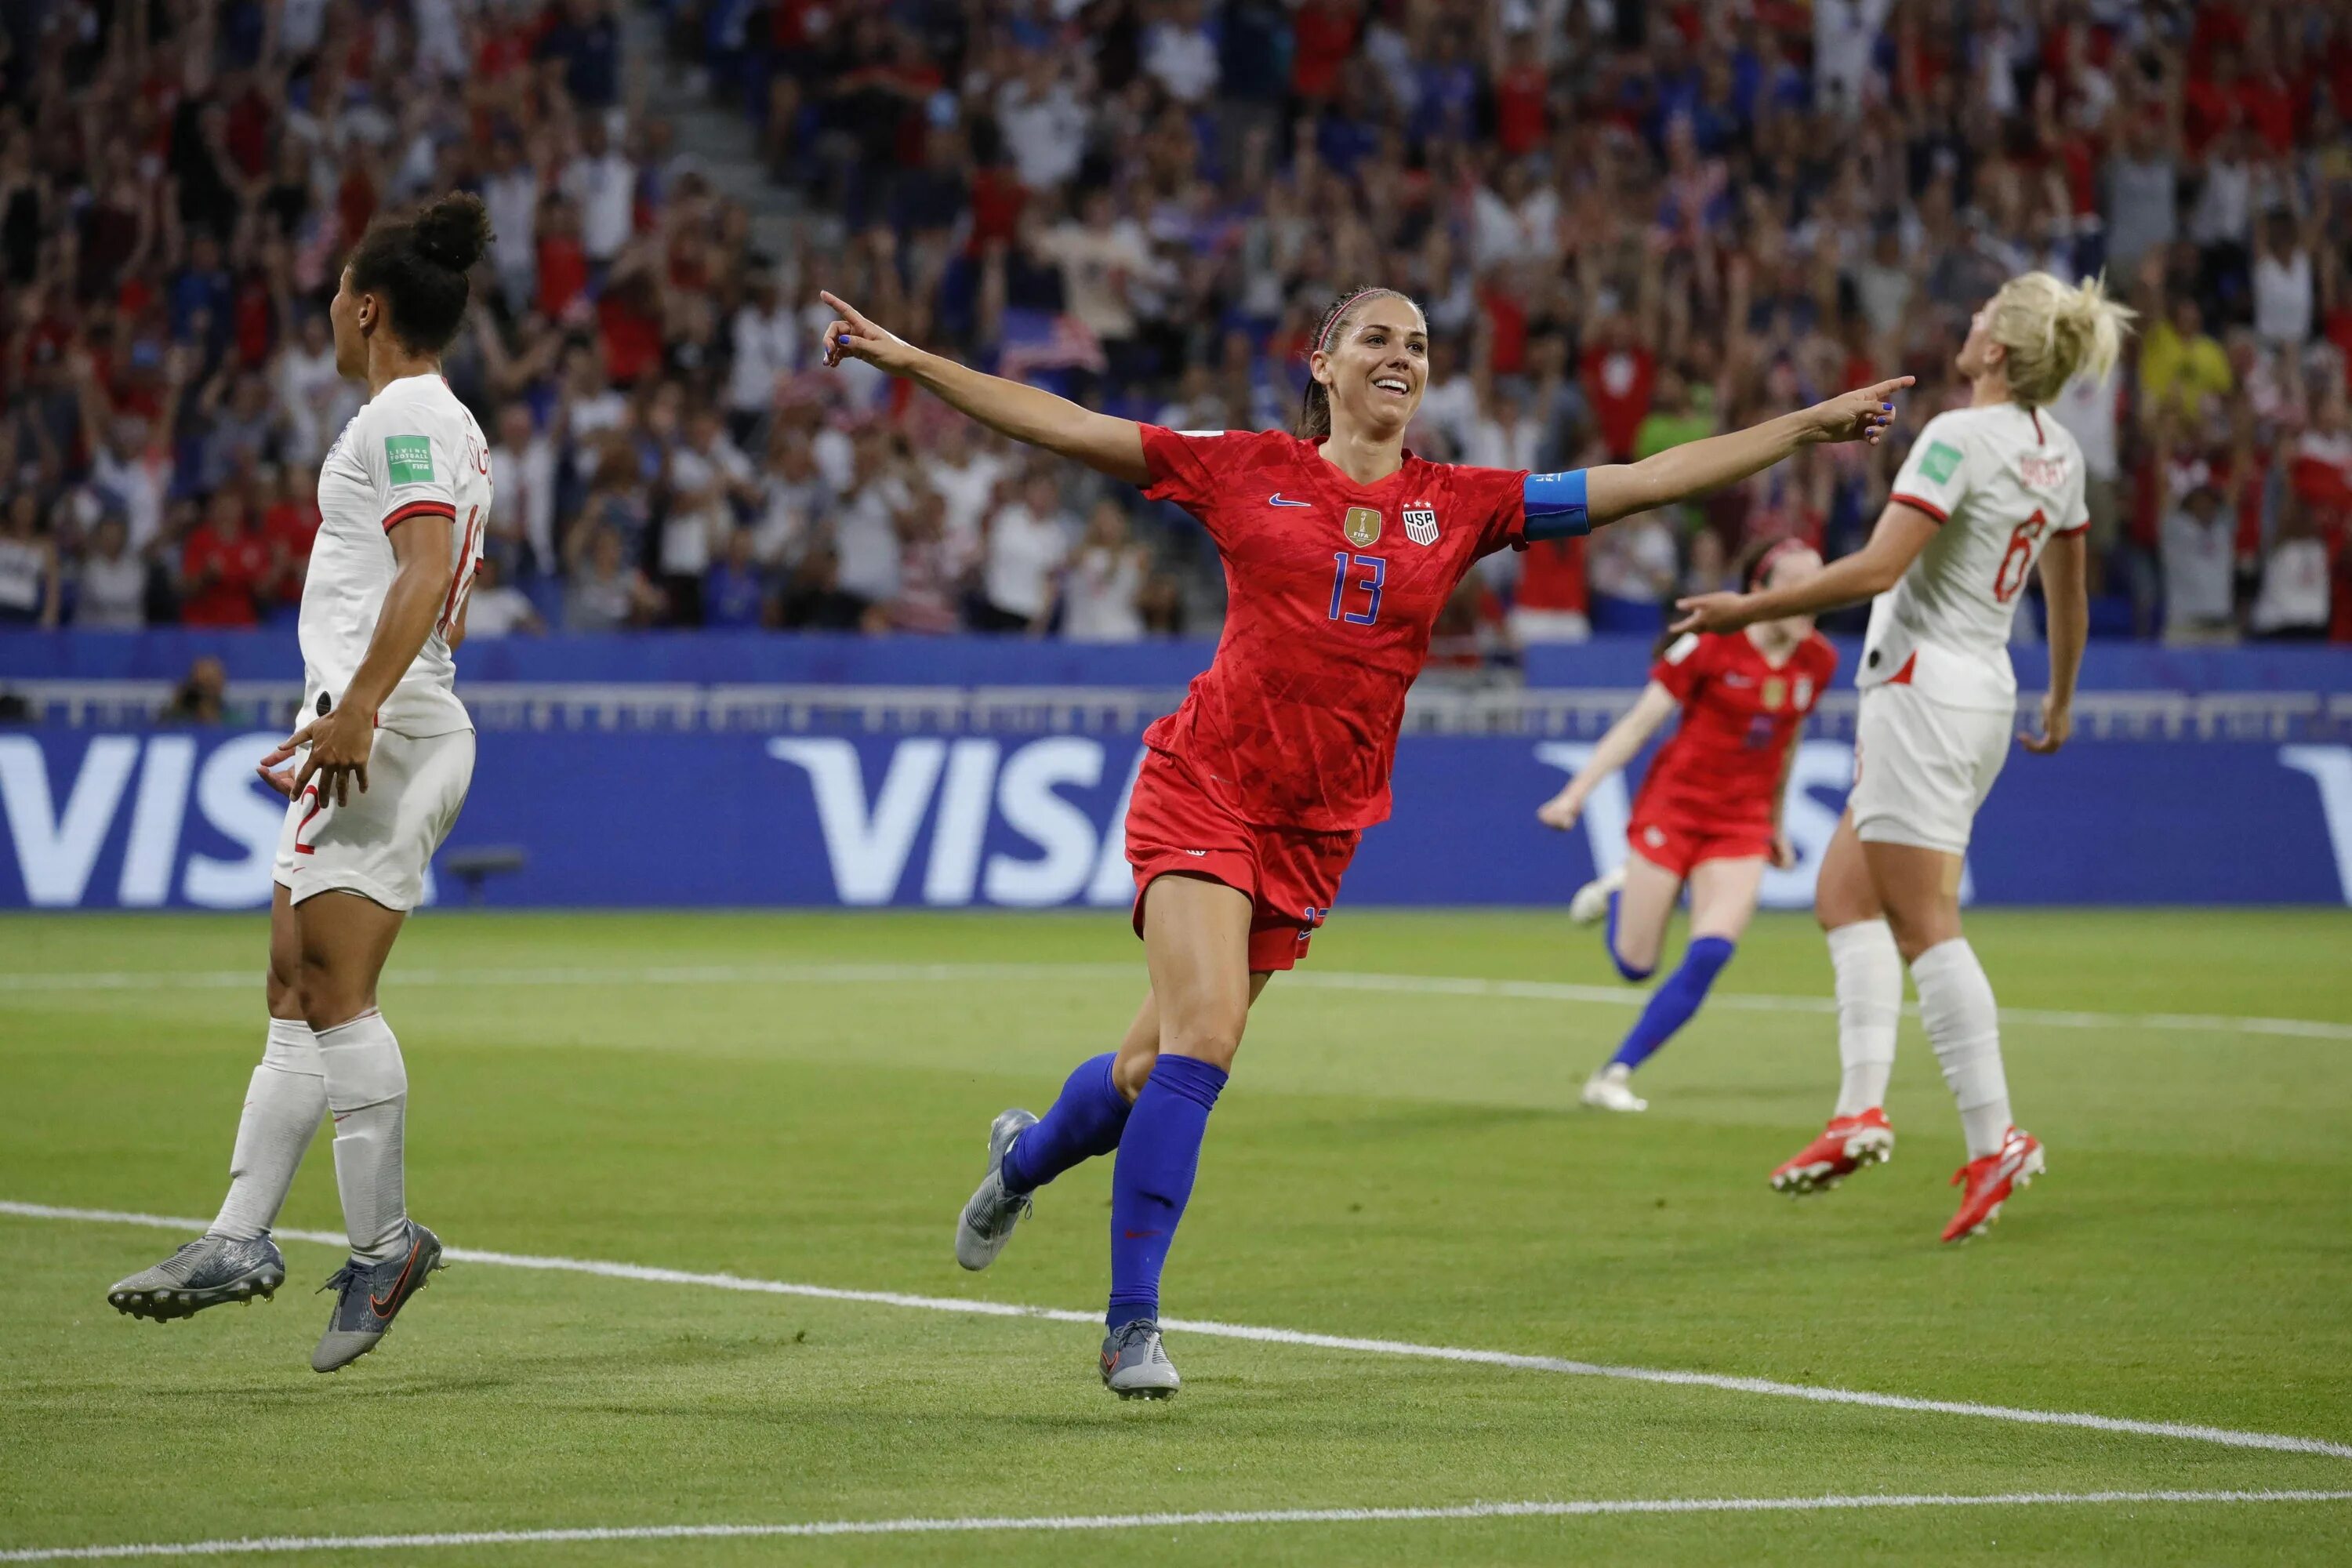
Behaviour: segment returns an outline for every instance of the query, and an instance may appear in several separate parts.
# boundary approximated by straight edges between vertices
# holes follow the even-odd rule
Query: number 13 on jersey
[[[1386,559],[1342,552],[1334,552],[1335,570],[1328,618],[1367,626],[1378,621],[1387,565]],[[1359,595],[1363,595],[1361,609],[1350,607]]]

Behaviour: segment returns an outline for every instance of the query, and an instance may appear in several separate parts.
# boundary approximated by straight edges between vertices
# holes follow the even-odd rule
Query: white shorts
[[[319,793],[317,778],[289,805],[273,867],[274,881],[289,889],[295,904],[330,889],[352,891],[394,910],[411,910],[421,901],[428,862],[453,826],[467,793],[476,753],[476,735],[467,730],[415,739],[381,729],[375,733],[364,794],[352,782],[347,802],[339,805]]]
[[[1949,707],[1932,701],[1909,685],[1868,687],[1861,695],[1856,733],[1855,782],[1849,802],[1858,836],[1864,841],[1907,845],[1962,855],[1967,848],[1974,818],[2008,758],[2013,713]]]

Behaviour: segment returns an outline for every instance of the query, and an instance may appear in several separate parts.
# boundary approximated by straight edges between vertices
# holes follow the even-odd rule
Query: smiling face
[[[1325,345],[1310,355],[1310,373],[1329,395],[1334,432],[1345,428],[1379,441],[1399,437],[1419,407],[1427,383],[1429,343],[1428,323],[1418,307],[1402,295],[1381,292],[1357,302],[1330,327]]]

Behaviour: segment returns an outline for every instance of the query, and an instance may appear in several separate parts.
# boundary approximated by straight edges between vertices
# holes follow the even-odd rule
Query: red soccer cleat
[[[1942,1233],[1942,1241],[1950,1242],[1986,1232],[1998,1217],[2006,1200],[2046,1170],[2042,1144],[2031,1135],[2011,1125],[1999,1151],[1970,1162],[1956,1172],[1951,1184],[1965,1185],[1965,1195],[1959,1210]]]
[[[1798,1197],[1829,1189],[1849,1175],[1868,1165],[1891,1160],[1895,1134],[1882,1109],[1874,1107],[1855,1115],[1832,1118],[1822,1134],[1772,1173],[1769,1180],[1773,1189]]]

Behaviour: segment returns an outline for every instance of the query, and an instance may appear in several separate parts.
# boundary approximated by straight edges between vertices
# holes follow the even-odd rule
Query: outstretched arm
[[[1733,630],[1761,621],[1811,615],[1869,599],[1895,585],[1941,526],[1932,515],[1905,501],[1889,501],[1865,546],[1829,564],[1820,574],[1796,585],[1748,593],[1716,593],[1681,599],[1676,606],[1685,614],[1672,628],[1675,632]]]
[[[917,348],[876,325],[834,294],[821,291],[820,298],[841,314],[824,330],[824,363],[829,369],[846,357],[865,361],[894,376],[911,380],[961,412],[1012,439],[1080,461],[1118,480],[1140,487],[1150,483],[1139,427],[1134,422],[1103,415],[1037,388],[985,374]]]
[[[1633,706],[1605,732],[1587,762],[1556,795],[1538,809],[1538,820],[1548,826],[1565,831],[1575,826],[1593,788],[1627,765],[1680,705],[1664,685],[1654,680],[1647,685]]]
[[[1746,429],[1675,446],[1634,464],[1599,467],[1587,471],[1586,489],[1591,524],[1595,526],[1702,495],[1770,468],[1805,446],[1859,438],[1874,445],[1892,420],[1891,396],[1912,384],[1915,378],[1903,375]]]

